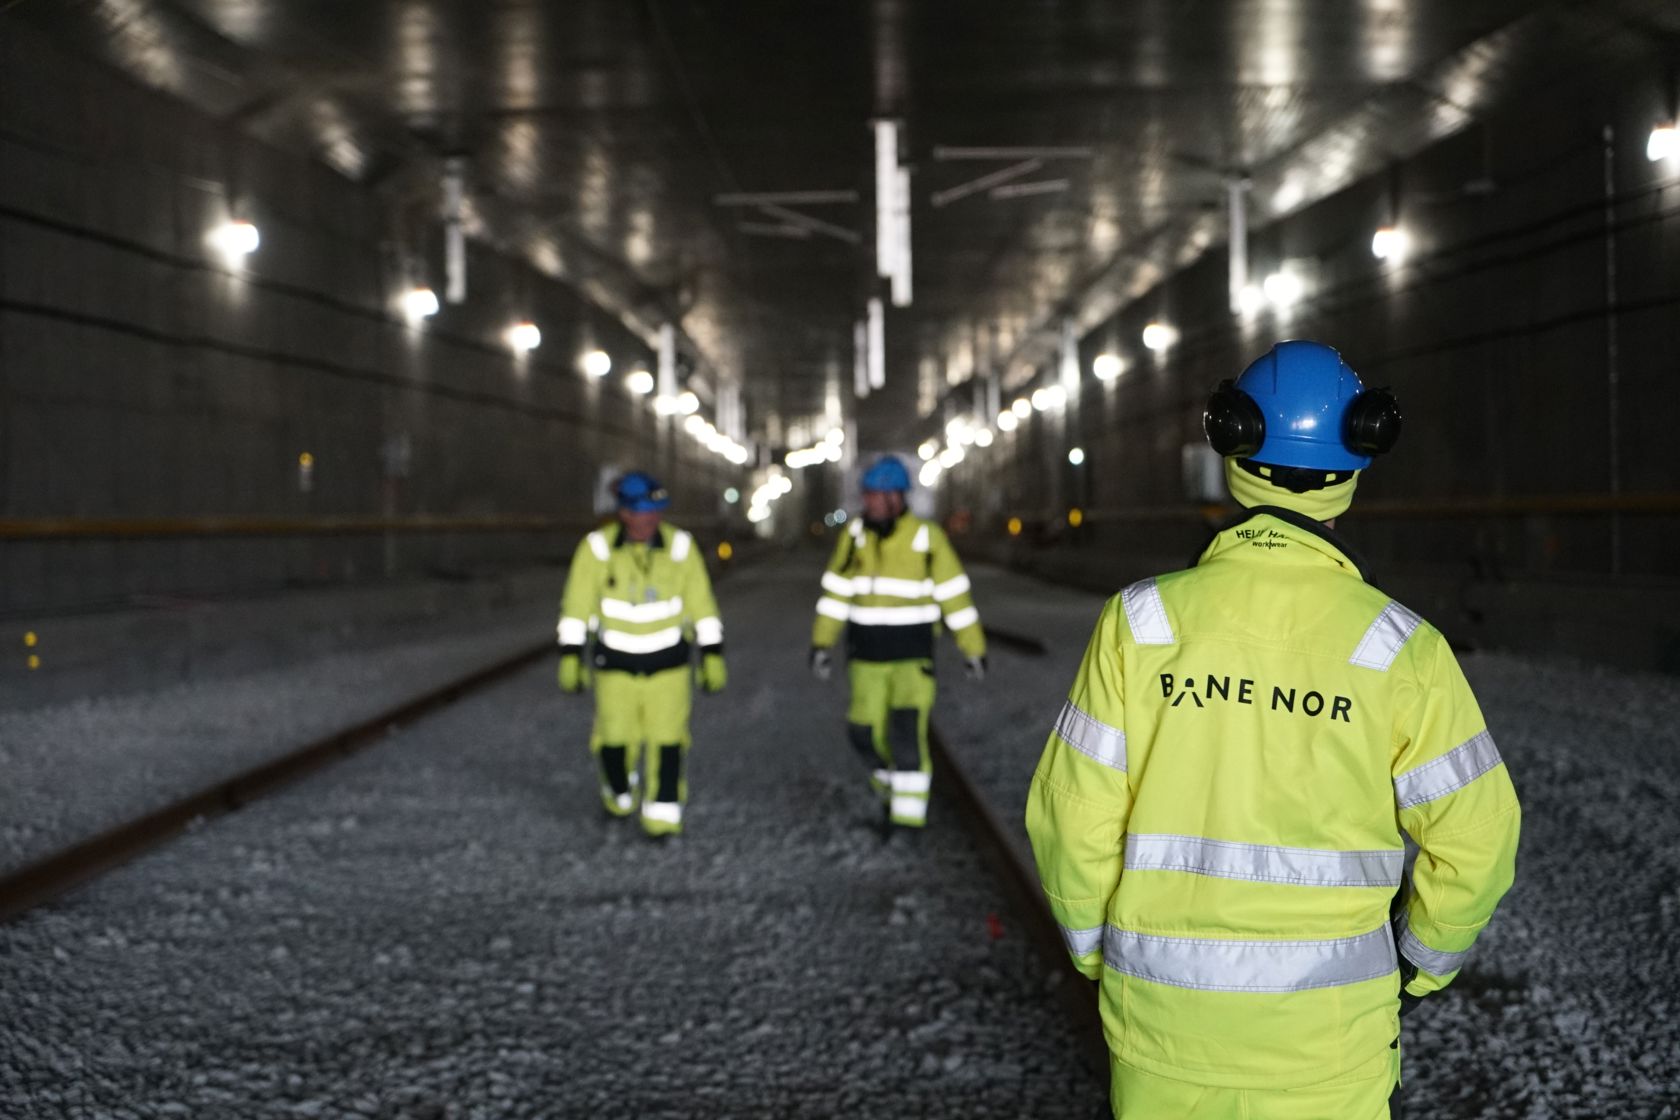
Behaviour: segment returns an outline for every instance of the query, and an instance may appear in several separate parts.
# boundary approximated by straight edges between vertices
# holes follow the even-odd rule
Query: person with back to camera
[[[708,693],[720,693],[727,683],[722,625],[702,553],[689,533],[661,520],[670,498],[663,486],[647,474],[633,470],[617,482],[618,527],[592,531],[577,548],[567,578],[558,626],[560,653],[558,683],[563,692],[580,693],[593,684],[597,710],[589,745],[598,767],[603,805],[611,816],[626,817],[640,809],[642,828],[651,836],[680,833],[687,796],[686,755],[690,746],[691,660],[690,633],[701,649],[697,680]],[[647,792],[641,790],[640,761],[646,745]]]
[[[951,631],[971,680],[985,677],[986,643],[968,578],[943,528],[908,512],[906,494],[912,484],[902,461],[889,455],[879,458],[861,475],[864,514],[847,524],[824,575],[812,631],[809,665],[817,679],[827,680],[832,670],[834,645],[845,635],[851,696],[847,715],[849,740],[872,768],[871,785],[880,796],[890,825],[912,828],[925,827],[932,772],[927,726],[936,691],[933,663],[935,638],[940,622]]]
[[[1373,457],[1392,448],[1400,429],[1400,410],[1386,389],[1366,389],[1334,350],[1313,341],[1283,341],[1210,396],[1203,424],[1243,516],[1218,533],[1193,568],[1134,583],[1106,604],[1032,780],[1026,820],[1042,884],[1076,965],[1097,987],[1111,1063],[1111,1108],[1118,1119],[1372,1120],[1399,1115],[1399,1016],[1453,979],[1513,878],[1521,812],[1510,778],[1457,661],[1439,631],[1368,583],[1357,557],[1332,529]],[[1419,848],[1409,883],[1403,884],[1407,835]]]

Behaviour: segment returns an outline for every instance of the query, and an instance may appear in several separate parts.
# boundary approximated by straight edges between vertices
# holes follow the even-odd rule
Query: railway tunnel
[[[1454,980],[1399,1021],[1405,1114],[1444,1117],[1680,1116],[1674,1017],[1680,852],[1680,515],[1669,382],[1680,288],[1680,14],[1657,0],[1451,4],[1400,0],[787,5],[748,0],[309,4],[280,0],[18,0],[0,6],[0,892],[0,1113],[9,1116],[1108,1116],[1112,1102],[1100,1001],[1067,952],[1070,920],[1046,901],[1025,823],[1045,744],[1074,739],[1063,716],[1105,606],[1197,565],[1211,539],[1249,515],[1203,430],[1212,390],[1287,339],[1323,342],[1404,418],[1331,529],[1337,557],[1456,657],[1524,808],[1514,882]],[[660,558],[706,572],[723,638],[685,621],[681,694],[693,693],[678,836],[647,836],[656,771],[629,820],[613,815],[594,696],[557,690],[568,657],[641,656],[666,618],[653,590],[567,640],[562,590],[629,526],[624,479],[639,470],[658,487]],[[932,712],[925,763],[859,756],[855,632],[921,611]],[[906,472],[903,511],[962,571],[837,576],[836,559],[878,526],[866,473],[888,456]],[[1278,677],[1300,734],[1321,743],[1359,700]],[[1206,661],[1181,701],[1232,702],[1242,678]],[[826,681],[810,672],[824,613],[850,632]],[[1271,837],[1275,846],[1336,808],[1321,794]],[[728,665],[727,685],[708,695],[707,650]]]

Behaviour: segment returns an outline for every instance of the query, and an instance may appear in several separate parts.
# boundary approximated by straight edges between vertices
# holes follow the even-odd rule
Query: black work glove
[[[812,674],[818,681],[826,681],[831,678],[833,667],[833,657],[832,650],[824,647],[812,647],[809,653],[809,667]]]

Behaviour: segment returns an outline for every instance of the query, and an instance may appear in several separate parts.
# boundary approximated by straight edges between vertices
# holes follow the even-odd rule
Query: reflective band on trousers
[[[953,631],[961,630],[978,622],[979,618],[977,609],[971,606],[953,612],[944,618],[948,628]]]
[[[1485,730],[1440,757],[1393,778],[1396,802],[1398,808],[1407,808],[1432,801],[1457,791],[1501,763],[1501,757],[1490,734]]]
[[[1381,671],[1387,671],[1408,639],[1422,621],[1420,617],[1397,602],[1390,601],[1367,630],[1349,660],[1349,664]]]
[[[925,821],[927,815],[928,801],[925,796],[909,796],[894,794],[890,804],[890,814],[893,818],[918,822]]]
[[[576,646],[583,645],[588,639],[588,626],[585,620],[568,617],[561,617],[557,627],[558,642],[562,645]]]
[[[1077,929],[1058,925],[1064,941],[1071,954],[1082,957],[1101,948],[1103,939],[1104,927],[1100,925],[1086,929]]]
[[[932,593],[936,601],[943,602],[956,597],[971,589],[971,581],[965,574],[961,574],[935,586]]]
[[[1423,970],[1439,976],[1448,975],[1460,969],[1469,955],[1470,950],[1451,952],[1436,950],[1422,943],[1410,929],[1406,919],[1406,915],[1402,915],[1401,929],[1399,936],[1399,952],[1409,961]]]
[[[1124,732],[1095,719],[1069,701],[1064,704],[1053,731],[1077,751],[1108,767],[1124,772],[1127,768],[1126,739]]]
[[[642,807],[642,816],[647,819],[676,824],[681,823],[682,813],[681,803],[661,801],[644,801]]]
[[[934,603],[916,606],[892,607],[849,607],[848,620],[861,625],[906,625],[938,622],[941,611]]]
[[[600,613],[605,618],[620,621],[642,623],[662,621],[679,616],[683,608],[683,601],[679,596],[670,599],[640,603],[611,598],[603,598],[600,603]]]
[[[1173,644],[1175,637],[1156,580],[1152,577],[1129,586],[1122,591],[1122,603],[1135,641],[1139,644]]]
[[[631,634],[605,629],[601,631],[599,638],[600,643],[610,649],[631,654],[653,653],[674,646],[682,640],[682,628],[671,627],[647,634]]]
[[[1397,968],[1393,938],[1387,926],[1353,937],[1319,940],[1272,940],[1195,938],[1146,935],[1107,926],[1103,944],[1105,967],[1137,978],[1181,988],[1244,992],[1289,992],[1350,984],[1387,975]]]
[[[701,646],[719,645],[723,640],[723,627],[719,618],[714,616],[700,619],[695,622],[695,632],[696,640]]]
[[[890,778],[890,784],[895,794],[918,794],[927,795],[931,787],[931,774],[920,771],[893,771]]]
[[[1130,834],[1125,841],[1124,872],[1155,870],[1180,871],[1228,879],[1333,887],[1378,887],[1392,890],[1400,885],[1404,860],[1404,849],[1339,851],[1253,844],[1168,834]]]

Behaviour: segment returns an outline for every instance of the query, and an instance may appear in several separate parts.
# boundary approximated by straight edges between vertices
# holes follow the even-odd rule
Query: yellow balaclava
[[[1346,481],[1308,492],[1296,493],[1239,467],[1236,457],[1226,457],[1223,462],[1226,483],[1234,499],[1243,507],[1272,506],[1285,508],[1322,522],[1337,517],[1349,508],[1361,471],[1356,471]],[[1257,464],[1258,471],[1270,474],[1270,468]]]

